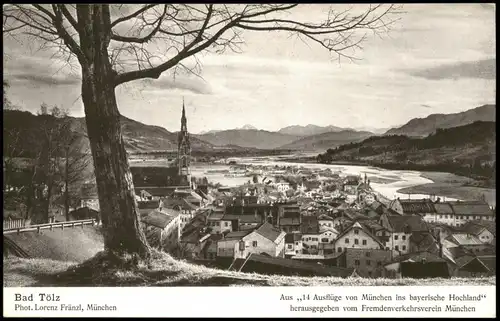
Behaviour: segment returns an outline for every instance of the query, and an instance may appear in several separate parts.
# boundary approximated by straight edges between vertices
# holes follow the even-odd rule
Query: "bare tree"
[[[84,106],[88,133],[94,164],[103,223],[106,248],[118,254],[136,253],[144,257],[150,252],[144,234],[141,229],[131,174],[123,141],[115,92],[117,86],[132,81],[146,78],[157,79],[164,72],[184,69],[190,72],[199,72],[200,65],[196,54],[205,51],[223,52],[229,50],[236,52],[240,51],[243,31],[267,32],[272,31],[284,31],[320,46],[337,57],[355,58],[352,52],[360,48],[368,32],[380,35],[387,31],[390,24],[395,20],[392,14],[398,11],[398,6],[369,5],[361,13],[354,13],[349,9],[337,12],[333,9],[328,10],[323,22],[309,22],[286,18],[286,13],[292,12],[299,4],[198,5],[184,4],[109,5],[105,4],[49,5],[24,5],[10,4],[4,6],[3,17],[4,31],[15,37],[20,34],[31,36],[42,40],[45,48],[54,49],[70,63],[75,57],[81,67],[82,83],[82,99]]]

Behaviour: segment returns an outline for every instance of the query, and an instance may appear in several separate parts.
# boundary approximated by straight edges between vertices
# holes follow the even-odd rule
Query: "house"
[[[440,243],[439,234],[437,237],[430,233],[413,233],[410,237],[410,253],[421,252],[425,251],[430,253],[439,254],[441,250],[442,246],[441,241]]]
[[[288,203],[286,204],[279,204],[277,211],[277,226],[282,230],[288,233],[296,232],[300,232],[300,228],[302,223],[302,217],[300,207],[297,203]]]
[[[253,230],[231,232],[226,235],[225,238],[218,242],[218,256],[224,257],[245,258],[251,253],[261,254],[264,253],[273,257],[284,257],[285,247],[285,237],[286,233],[277,229],[267,222],[264,222],[257,228]]]
[[[448,278],[451,276],[447,262],[411,262],[400,262],[400,274],[402,278]]]
[[[180,213],[181,225],[181,229],[183,229],[189,221],[193,218],[195,214],[198,209],[199,208],[185,199],[169,196],[171,197],[159,198],[159,209],[161,210],[164,208],[176,210]]]
[[[100,207],[99,202],[99,200],[96,188],[88,187],[83,187],[81,192],[80,201],[80,207],[89,207],[99,211]]]
[[[381,277],[385,276],[384,265],[391,260],[392,256],[391,251],[383,249],[372,249],[350,248],[346,248],[337,259],[337,266],[345,268],[354,268],[356,272],[359,276],[371,278],[376,277]]]
[[[200,259],[213,261],[217,259],[217,242],[224,237],[223,236],[222,234],[210,234],[209,236],[201,239],[200,240],[203,245],[201,245],[201,250],[198,257]]]
[[[287,233],[285,237],[285,258],[289,258],[297,254],[302,253],[302,235],[299,233]]]
[[[375,249],[384,249],[385,245],[381,243],[379,239],[370,232],[367,228],[362,226],[359,222],[355,222],[338,236],[334,243],[335,245],[336,252],[342,252],[348,248]]]
[[[203,254],[202,252],[204,244],[204,240],[210,237],[210,234],[207,227],[207,217],[211,214],[211,210],[204,210],[197,214],[184,228],[181,233],[181,239],[179,243],[179,255],[193,259],[200,258]]]
[[[285,181],[281,181],[274,183],[274,186],[278,192],[284,193],[290,189],[291,188],[290,183],[289,183]]]
[[[434,216],[435,212],[434,203],[429,199],[402,199],[398,198],[390,202],[389,208],[401,215],[419,215],[423,217],[427,217]]]
[[[319,229],[320,231],[328,229],[333,229],[334,227],[334,220],[332,217],[325,214],[321,214],[317,219],[319,225]]]
[[[155,209],[148,214],[142,217],[141,220],[145,234],[149,244],[153,247],[169,252],[177,246],[181,236],[180,223],[180,217],[178,212],[170,210],[164,209],[162,211]]]
[[[140,190],[139,199],[141,201],[149,201],[153,200],[153,195],[152,195],[148,192],[145,190]]]
[[[454,213],[454,226],[460,226],[464,225],[468,221],[476,220],[495,221],[495,216],[493,211],[486,202],[482,201],[458,201],[454,202],[448,202],[452,208]]]
[[[85,206],[87,207],[82,207],[75,210],[69,212],[69,221],[76,220],[94,219],[97,221],[95,222],[100,222],[101,218],[100,217],[100,212],[92,208]]]
[[[147,201],[137,201],[137,203],[139,211],[140,216],[146,215],[150,213],[151,211],[155,209],[159,209],[159,201],[157,200],[151,200]]]
[[[224,220],[223,219],[225,215],[221,209],[211,210],[207,217],[206,226],[208,227],[211,234],[221,234],[227,232],[237,231],[238,227],[237,222],[234,227],[230,219]]]
[[[301,229],[301,217],[286,217],[282,218],[279,218],[279,220],[278,227],[282,230],[288,233],[292,233],[297,232],[295,233],[300,233]]]
[[[415,233],[429,233],[429,228],[420,215],[389,215],[383,214],[379,220],[379,224],[386,228],[391,234],[389,239],[385,245],[385,247],[393,251],[394,256],[410,253],[410,237]]]
[[[240,259],[239,262],[235,262],[239,267],[238,271],[249,273],[255,273],[271,275],[302,276],[306,277],[319,276],[338,277],[347,278],[355,275],[354,269],[350,268],[343,268],[332,266],[326,266],[315,263],[302,262],[298,260],[296,260],[274,257],[252,253],[247,259]]]
[[[451,226],[455,226],[455,218],[453,209],[449,203],[441,203],[437,202],[433,204],[435,211],[434,213],[428,213],[423,217],[426,222],[445,224]]]
[[[445,241],[447,241],[457,246],[462,248],[467,249],[473,252],[479,252],[491,246],[490,244],[484,243],[474,235],[465,233],[455,233],[447,237]],[[449,245],[448,247],[453,247],[453,245]]]
[[[343,184],[343,191],[349,195],[355,195],[355,197],[357,193],[357,189],[360,182],[360,177],[358,176],[353,175],[349,175],[344,179]]]
[[[455,272],[454,276],[459,277],[481,277],[496,276],[496,255],[491,255],[489,256],[469,256],[465,258],[465,260],[460,261],[458,266]]]
[[[482,243],[495,244],[495,236],[492,231],[491,231],[486,227],[476,221],[469,221],[460,229],[465,233],[476,236]]]
[[[453,264],[451,264],[444,258],[436,254],[425,251],[411,253],[399,256],[384,265],[385,273],[385,277],[412,277],[411,275],[415,275],[414,277],[419,278],[425,277],[422,275],[428,275],[428,277],[437,277],[434,275],[440,275],[443,277],[449,277],[453,268]],[[419,267],[423,270],[419,272],[413,271],[413,267],[402,267],[408,263],[418,263],[415,267]],[[428,270],[437,267],[437,271],[430,271]]]
[[[254,229],[263,222],[262,217],[257,215],[237,215],[225,214],[221,220],[225,225],[225,229],[228,225],[226,223],[230,223],[233,231],[250,230]]]

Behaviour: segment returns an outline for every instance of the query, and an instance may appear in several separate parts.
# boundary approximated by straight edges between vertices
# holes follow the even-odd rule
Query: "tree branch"
[[[146,5],[140,9],[131,14],[128,15],[117,19],[111,23],[111,28],[122,22],[129,20],[154,7],[158,5],[156,4],[152,4],[154,5]]]

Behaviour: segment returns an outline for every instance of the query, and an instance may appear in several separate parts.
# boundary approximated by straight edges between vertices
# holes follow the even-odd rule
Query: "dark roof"
[[[483,226],[484,227],[494,235],[496,236],[496,223],[495,221],[479,220],[468,221],[467,223],[464,227],[469,223]]]
[[[463,226],[461,230],[466,233],[478,236],[482,231],[486,229],[487,228],[483,226],[469,221]]]
[[[486,255],[484,256],[478,256],[477,258],[487,267],[490,272],[496,272],[496,255]]]
[[[300,225],[300,218],[296,217],[298,218],[288,217],[284,217],[286,218],[280,218],[279,221],[279,225],[282,226],[296,225]]]
[[[294,259],[287,259],[267,256],[251,253],[244,265],[240,268],[242,272],[255,272],[270,274],[282,274],[280,273],[273,273],[273,267],[275,267],[279,270],[285,269],[292,274],[300,274],[305,273],[306,275],[310,275],[340,277],[346,278],[352,275],[355,269],[350,268],[343,268],[332,266],[325,266],[315,263],[304,262]],[[257,271],[252,268],[253,267],[258,268],[251,263],[259,263],[260,267]]]
[[[192,204],[186,200],[182,198],[170,197],[164,197],[166,198],[161,198],[160,203],[162,207],[171,208],[177,208],[183,210],[196,210],[198,207]]]
[[[287,233],[285,236],[285,243],[293,243],[301,240],[302,234],[300,233]]]
[[[99,219],[100,215],[99,211],[96,210],[85,206],[69,212],[69,216],[72,218],[76,220],[90,219],[92,218]]]
[[[265,222],[259,226],[255,231],[257,233],[273,242],[275,242],[282,233],[282,231],[276,228],[271,224],[267,222]]]
[[[387,229],[375,221],[371,220],[363,220],[359,222],[359,223],[367,228],[374,233],[375,232],[382,230],[387,230]]]
[[[490,271],[489,267],[482,262],[478,257],[475,257],[470,260],[469,260],[464,264],[459,267],[459,269],[463,271],[476,272],[490,272]]]
[[[328,215],[324,214],[322,214],[318,216],[317,219],[320,220],[328,220],[333,221],[333,218]]]
[[[254,231],[252,230],[248,230],[244,231],[236,231],[230,232],[220,241],[238,240],[240,240],[244,237]]]
[[[318,220],[316,216],[303,216],[302,218],[301,229],[301,233],[304,234],[315,234],[319,233],[319,225]]]
[[[162,211],[156,209],[154,210],[153,210],[148,214],[142,217],[141,220],[144,224],[150,225],[163,229],[176,217],[175,212],[169,212],[168,214]]]
[[[452,208],[449,203],[434,203],[434,207],[437,214],[452,214],[454,213]]]
[[[422,262],[424,261],[428,263],[431,262],[446,262],[446,260],[442,258],[438,255],[434,253],[426,251],[420,251],[418,252],[410,253],[398,256],[390,262],[385,265],[387,265],[392,264],[398,262],[402,262],[407,260],[411,260],[414,262]]]
[[[231,220],[229,221],[238,220],[239,222],[240,223],[260,223],[262,222],[262,218],[260,216],[250,215],[234,215],[226,214],[220,219],[223,220]]]
[[[413,200],[401,199],[399,200],[403,210],[403,213],[408,214],[430,213],[434,213],[435,211],[434,204],[428,199],[418,199]]]
[[[166,187],[160,186],[156,187],[152,186],[153,187],[135,187],[135,193],[139,195],[142,190],[147,191],[150,195],[158,197],[164,197],[172,194],[176,187],[174,186],[170,187]]]
[[[450,274],[447,263],[444,261],[440,262],[424,262],[426,263],[418,262],[401,262],[400,269],[402,277],[417,278],[449,278]]]
[[[429,251],[435,253],[433,252],[439,251],[439,247],[437,243],[437,240],[429,233],[420,233],[416,232],[418,233],[413,233],[410,237],[410,241],[417,249],[417,251]]]
[[[458,202],[449,202],[454,211],[456,215],[488,215],[492,216],[493,212],[487,203],[479,201],[460,201]]]
[[[140,209],[155,209],[159,207],[159,202],[158,200],[155,200],[151,201],[137,201],[138,207]]]
[[[393,232],[399,232],[397,233],[403,232],[405,227],[409,227],[411,230],[411,232],[423,231],[427,231],[429,230],[428,226],[425,221],[423,221],[422,217],[418,215],[386,215]]]

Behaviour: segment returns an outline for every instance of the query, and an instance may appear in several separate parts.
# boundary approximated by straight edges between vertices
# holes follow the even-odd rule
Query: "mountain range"
[[[496,105],[485,105],[462,112],[450,114],[432,114],[424,118],[414,118],[404,125],[398,128],[389,129],[386,133],[388,135],[405,135],[413,137],[423,137],[435,132],[439,128],[443,129],[466,125],[478,121],[495,121],[495,113]]]
[[[191,134],[191,143],[192,149],[198,151],[211,150],[215,148],[221,148],[234,150],[239,148],[276,149],[288,149],[310,151],[324,150],[345,144],[355,143],[372,136],[379,134],[379,130],[370,131],[332,126],[319,126],[311,124],[306,126],[295,125],[283,128],[277,131],[258,130],[254,126],[248,125],[234,129],[207,132],[203,134]],[[384,135],[401,135],[422,137],[435,132],[439,128],[448,128],[466,125],[478,121],[495,121],[495,105],[485,105],[464,112],[452,114],[432,114],[425,118],[416,118],[411,120],[403,126],[386,131]],[[123,116],[121,118],[125,146],[128,152],[145,152],[167,150],[175,150],[177,146],[177,134],[158,126],[147,125]],[[25,111],[9,110],[4,110],[4,136],[6,128],[17,127],[29,133],[38,126],[40,117]],[[88,148],[88,143],[85,119],[70,117],[72,130],[80,136],[79,142],[82,150]],[[30,150],[29,143],[27,143],[26,150]]]

